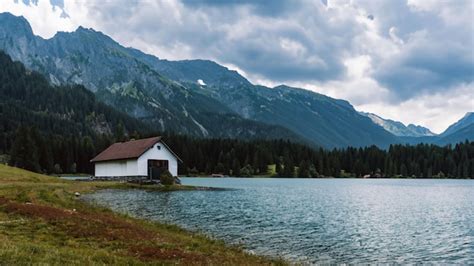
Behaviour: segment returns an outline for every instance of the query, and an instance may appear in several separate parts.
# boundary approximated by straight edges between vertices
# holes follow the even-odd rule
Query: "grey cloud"
[[[50,0],[50,3],[54,6],[61,7],[59,8],[64,8],[64,0]]]
[[[445,90],[457,84],[464,83],[470,83],[474,81],[474,59],[472,55],[472,48],[464,47],[456,43],[450,42],[444,42],[440,40],[437,44],[425,41],[414,44],[404,50],[401,55],[381,65],[375,76],[382,84],[392,89],[402,99],[406,99],[418,94],[428,91],[434,91]]]
[[[234,65],[248,73],[275,82],[294,82],[307,83],[343,80],[347,71],[344,60],[353,56],[370,56],[373,70],[369,75],[383,86],[389,89],[395,100],[403,100],[433,90],[438,91],[447,90],[458,84],[473,82],[473,24],[468,23],[463,27],[448,25],[437,13],[414,10],[403,1],[376,1],[364,0],[354,1],[352,8],[331,8],[329,2],[308,0],[294,1],[206,0],[202,1],[184,0],[169,8],[164,1],[151,2],[141,1],[107,1],[90,4],[91,14],[97,21],[99,29],[126,44],[132,42],[150,45],[145,50],[159,55],[171,50],[179,58],[198,58],[215,60],[221,63]],[[397,28],[396,36],[402,40],[397,43],[400,51],[394,55],[388,50],[382,55],[366,49],[358,38],[369,29],[356,16],[361,16],[369,23],[376,23],[379,36],[390,42],[390,28]],[[375,47],[376,42],[367,47]]]
[[[345,70],[341,62],[337,56],[339,55],[337,51],[333,51],[324,41],[316,42],[303,34],[290,34],[283,32],[278,32],[271,34],[262,34],[257,31],[253,33],[245,39],[231,44],[226,44],[226,48],[220,55],[221,60],[231,63],[240,67],[249,73],[257,74],[271,80],[279,82],[309,80],[322,80],[320,81],[335,79],[342,76]],[[302,51],[293,54],[282,47],[286,44],[289,47],[296,46],[288,49],[300,50]]]
[[[233,8],[241,6],[248,6],[254,11],[259,14],[272,16],[279,15],[290,12],[293,8],[299,4],[297,0],[274,0],[270,1],[266,0],[183,0],[184,4],[191,7],[200,7],[207,8],[211,7],[218,8]]]
[[[276,81],[325,80],[335,79],[342,76],[345,70],[339,58],[342,46],[336,38],[326,38],[330,31],[338,31],[339,39],[347,34],[345,27],[329,25],[324,17],[320,16],[322,11],[313,3],[305,6],[303,2],[273,1],[199,1],[185,1],[179,18],[169,17],[149,8],[140,9],[141,2],[133,2],[125,5],[107,4],[93,6],[95,17],[100,17],[102,32],[114,32],[114,37],[120,40],[141,39],[145,42],[169,50],[181,45],[189,47],[193,58],[213,59],[222,63],[235,65],[247,72]],[[289,11],[286,7],[290,2],[292,11],[291,18],[278,12],[270,16],[262,15],[259,9],[267,8],[270,12],[274,9]],[[115,22],[119,16],[126,26]],[[242,8],[246,8],[247,17],[242,17]],[[211,6],[212,8],[190,9],[195,6],[204,7]],[[239,37],[231,37],[239,32],[243,32]],[[322,8],[322,3],[316,3]],[[155,52],[160,57],[160,51]]]

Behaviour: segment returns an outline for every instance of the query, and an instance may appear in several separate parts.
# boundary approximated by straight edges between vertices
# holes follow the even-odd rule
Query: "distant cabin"
[[[161,137],[154,137],[150,138],[114,143],[90,161],[95,164],[95,176],[103,178],[125,178],[158,179],[162,171],[167,170],[175,177],[178,173],[178,161],[181,161],[177,155],[162,141]]]

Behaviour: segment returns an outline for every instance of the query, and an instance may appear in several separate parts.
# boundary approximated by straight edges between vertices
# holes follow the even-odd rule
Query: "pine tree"
[[[407,166],[406,168],[405,164],[402,164],[400,167],[400,173],[402,176],[403,177],[407,177],[408,175]]]
[[[241,169],[239,161],[236,159],[233,160],[232,169],[232,175],[237,177],[240,176],[240,169]]]
[[[40,169],[37,146],[30,134],[29,128],[25,126],[21,126],[15,133],[16,137],[10,152],[11,158],[11,165],[28,170],[33,171],[39,172]]]
[[[294,165],[293,161],[290,156],[286,155],[284,159],[284,164],[283,173],[284,177],[294,177]]]
[[[276,166],[275,167],[276,175],[280,177],[284,176],[283,175],[283,170],[280,159],[277,159],[276,163],[275,161]]]
[[[299,164],[298,173],[298,177],[302,178],[306,178],[310,177],[310,170],[309,163],[305,160],[304,160]]]

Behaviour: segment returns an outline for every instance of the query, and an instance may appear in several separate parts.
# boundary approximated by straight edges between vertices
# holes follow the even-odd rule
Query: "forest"
[[[272,175],[279,177],[300,177],[304,178],[331,177],[362,177],[366,175],[373,177],[456,178],[474,178],[474,142],[467,142],[442,147],[425,144],[420,144],[415,146],[405,145],[391,145],[387,151],[374,146],[362,148],[349,148],[329,150],[321,149],[312,149],[302,145],[283,140],[265,141],[244,141],[225,139],[200,140],[186,137],[169,135],[165,137],[166,141],[182,159],[184,163],[180,168],[180,173],[193,175],[199,173],[203,174],[218,173],[234,176]],[[269,173],[268,165],[275,165],[275,173]]]
[[[258,175],[280,177],[296,177],[307,178],[330,177],[401,177],[424,178],[474,178],[474,142],[467,142],[442,147],[424,144],[414,146],[406,145],[393,145],[387,150],[380,149],[375,146],[360,148],[351,148],[328,150],[311,148],[285,140],[261,140],[249,141],[230,139],[201,139],[169,134],[163,134],[164,140],[183,161],[179,166],[179,175],[207,175],[215,173],[233,176],[243,176],[248,177]],[[22,126],[17,131],[11,147],[9,162],[13,165],[33,171],[51,174],[72,173],[84,173],[93,174],[93,167],[88,161],[114,141],[124,141],[130,138],[126,136],[103,136],[96,138],[88,136],[81,137],[71,136],[67,137],[51,135],[44,135],[35,128]],[[269,165],[274,165],[274,172],[269,169]]]
[[[202,139],[165,132],[158,132],[148,125],[97,100],[94,94],[81,86],[53,86],[39,74],[28,70],[20,63],[14,62],[5,54],[0,51],[0,144],[0,162],[37,172],[51,174],[72,173],[82,173],[93,174],[93,165],[88,161],[93,157],[114,142],[144,137],[162,135],[164,140],[183,161],[179,168],[179,173],[183,175],[205,175],[216,173],[232,176],[262,176],[314,178],[321,177],[361,177],[474,178],[474,142],[466,141],[458,144],[441,147],[433,145],[421,144],[414,146],[395,144],[384,150],[374,146],[362,148],[349,148],[329,150],[315,148],[285,140]]]

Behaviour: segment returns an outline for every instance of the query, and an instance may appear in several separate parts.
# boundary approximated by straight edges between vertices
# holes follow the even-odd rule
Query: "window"
[[[161,150],[161,146],[159,145],[156,146],[158,150]]]

